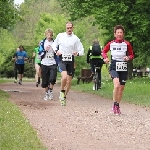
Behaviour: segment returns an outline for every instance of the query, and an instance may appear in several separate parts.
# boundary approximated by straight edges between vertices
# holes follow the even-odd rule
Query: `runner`
[[[18,82],[21,86],[22,84],[22,80],[24,72],[24,68],[25,62],[28,58],[27,57],[27,53],[26,53],[24,48],[21,44],[19,47],[19,49],[16,53],[16,56],[15,57],[17,66],[18,74],[19,82]]]
[[[45,93],[44,100],[48,100],[48,99],[52,100],[54,96],[53,95],[53,88],[56,81],[57,73],[57,66],[55,58],[56,54],[54,52],[52,47],[51,47],[53,43],[53,38],[52,40],[53,34],[53,30],[51,29],[46,29],[45,32],[45,36],[47,37],[40,42],[39,53],[41,57],[42,61],[41,59],[41,67],[42,83],[42,88],[45,88]]]
[[[59,55],[59,65],[61,72],[61,90],[59,98],[60,102],[61,100],[61,105],[64,106],[66,105],[66,96],[68,93],[71,86],[72,77],[74,73],[74,56],[77,56],[84,53],[84,49],[82,44],[77,36],[73,34],[73,27],[74,29],[72,22],[67,22],[66,25],[66,32],[60,33],[57,36],[53,44],[53,50],[54,48],[57,52],[56,54]],[[57,51],[56,46],[57,48],[59,44],[59,50]]]
[[[108,43],[104,48],[102,52],[102,55],[104,59],[104,62],[108,64],[109,63],[109,59],[107,55],[107,53],[110,49],[111,53],[111,62],[109,72],[113,80],[114,87],[113,92],[113,98],[114,104],[112,108],[112,112],[117,115],[121,114],[119,103],[120,103],[127,78],[127,61],[131,60],[135,57],[134,56],[131,44],[128,41],[124,40],[124,34],[125,30],[123,26],[119,25],[116,25],[114,28],[114,36],[116,39]]]
[[[35,48],[33,54],[33,56],[31,57],[35,58],[34,62],[35,60],[35,69],[36,73],[35,74],[36,85],[38,88],[39,83],[40,85],[41,71],[41,58],[39,54],[38,55],[39,51],[39,46]]]

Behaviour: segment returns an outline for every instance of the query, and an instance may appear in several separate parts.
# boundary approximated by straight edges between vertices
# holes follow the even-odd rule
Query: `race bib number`
[[[62,60],[65,61],[72,61],[72,54],[63,54],[62,56]]]
[[[18,56],[18,59],[23,59],[23,56]]]
[[[54,55],[50,53],[47,53],[46,56],[47,59],[52,60],[54,59]]]
[[[127,62],[116,62],[116,71],[127,71]]]

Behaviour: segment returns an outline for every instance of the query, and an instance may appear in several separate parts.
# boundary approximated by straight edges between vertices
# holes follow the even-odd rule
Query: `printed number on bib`
[[[72,61],[72,54],[63,54],[62,56],[62,60],[65,61]]]
[[[127,71],[127,62],[116,62],[116,71]]]
[[[54,55],[52,54],[47,53],[46,56],[47,59],[52,60],[54,59]]]

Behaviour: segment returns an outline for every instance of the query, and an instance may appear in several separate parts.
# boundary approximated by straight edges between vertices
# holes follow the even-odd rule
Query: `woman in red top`
[[[124,34],[125,30],[123,26],[119,25],[116,25],[114,28],[114,36],[116,39],[108,43],[107,44],[102,51],[102,55],[106,64],[110,63],[110,67],[109,72],[113,80],[114,87],[113,92],[113,96],[114,104],[112,108],[112,112],[117,115],[121,114],[119,104],[122,98],[123,91],[124,89],[128,74],[127,73],[127,61],[132,60],[134,57],[132,47],[130,43],[128,41],[124,40]],[[107,55],[107,53],[110,49],[111,53],[111,63]]]

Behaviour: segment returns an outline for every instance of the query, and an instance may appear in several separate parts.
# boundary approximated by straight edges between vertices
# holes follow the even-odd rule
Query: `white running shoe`
[[[22,85],[22,81],[20,79],[18,83],[18,84]]]
[[[49,98],[49,100],[53,100],[54,96],[53,92],[51,91],[48,92]]]
[[[48,100],[49,99],[49,95],[46,91],[44,98],[44,100]]]
[[[19,81],[15,80],[14,79],[14,83],[17,83]]]
[[[60,92],[59,100],[61,101],[65,99],[64,96],[65,98],[65,93],[64,92]]]

